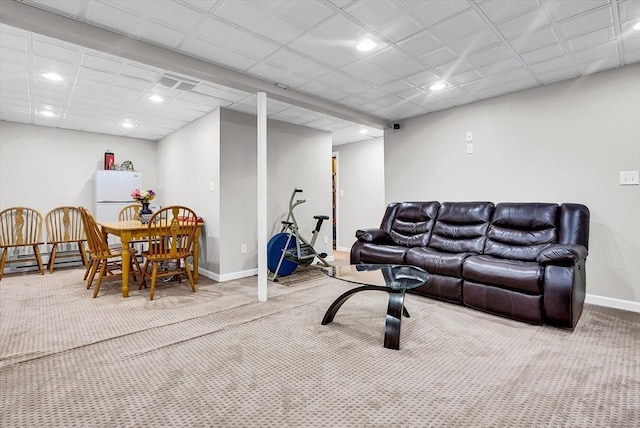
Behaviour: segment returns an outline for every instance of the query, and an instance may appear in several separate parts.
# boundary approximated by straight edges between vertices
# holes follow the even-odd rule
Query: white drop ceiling
[[[268,92],[268,118],[333,132],[334,145],[382,136],[384,127],[404,119],[571,78],[640,62],[640,30],[632,28],[640,23],[640,0],[627,0],[169,0],[0,0],[0,120],[157,140],[220,106],[255,115],[257,90]],[[378,44],[371,52],[358,52],[354,46],[366,36]],[[52,71],[61,74],[63,82],[47,81],[41,74]],[[440,92],[429,91],[429,85],[443,80],[448,86]],[[164,103],[153,103],[146,98],[152,92],[164,96]],[[43,110],[51,110],[55,117],[41,116]],[[124,121],[135,125],[130,130],[121,126]]]

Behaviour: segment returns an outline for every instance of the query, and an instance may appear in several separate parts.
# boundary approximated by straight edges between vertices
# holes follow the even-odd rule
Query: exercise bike
[[[311,265],[316,257],[326,266],[331,266],[326,260],[327,253],[317,253],[313,247],[320,231],[323,221],[330,218],[324,215],[317,215],[313,217],[317,222],[312,234],[311,240],[308,241],[300,235],[298,225],[294,213],[294,208],[307,201],[303,199],[295,200],[297,194],[304,190],[295,188],[291,196],[289,203],[289,212],[286,220],[281,222],[282,226],[281,232],[273,236],[268,243],[267,252],[267,261],[268,269],[272,274],[270,278],[273,282],[278,282],[278,277],[290,275],[300,265],[307,266]]]

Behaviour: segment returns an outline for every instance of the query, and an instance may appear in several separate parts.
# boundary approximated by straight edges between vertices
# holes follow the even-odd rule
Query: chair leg
[[[90,288],[96,273],[101,264],[102,263],[98,260],[93,259],[91,263],[91,271],[87,280],[87,289],[89,289]]]
[[[150,292],[150,300],[153,300],[154,296],[156,283],[158,267],[158,263],[154,261],[152,271],[151,285]]]
[[[7,248],[3,248],[2,256],[0,258],[0,278],[1,280],[4,269],[5,264],[7,255]]]
[[[141,271],[141,277],[139,283],[139,290],[140,290],[144,287],[146,287],[146,279],[149,262],[148,258],[145,262],[144,266]]]
[[[87,276],[88,277],[92,267],[93,267],[94,261],[95,260],[91,259],[88,261],[88,265],[87,263],[85,273],[83,279],[83,280],[87,280]]]
[[[36,259],[41,275],[44,275],[44,269],[43,264],[41,258],[40,249],[39,251],[38,245],[33,245],[33,248]]]
[[[103,260],[101,263],[100,275],[99,275],[96,286],[94,290],[94,294],[93,297],[96,298],[98,294],[101,283],[103,278],[104,278],[107,264],[107,260]]]
[[[194,292],[196,291],[194,279],[192,273],[192,272],[186,259],[185,257],[184,262],[184,269],[186,273],[189,282],[192,290]]]
[[[49,260],[47,264],[47,268],[51,274],[52,272],[53,274],[55,258],[57,253],[57,243],[53,243],[52,246],[50,255]]]
[[[86,253],[83,241],[78,241],[77,244],[81,259],[84,266],[86,267],[88,266],[87,261]]]

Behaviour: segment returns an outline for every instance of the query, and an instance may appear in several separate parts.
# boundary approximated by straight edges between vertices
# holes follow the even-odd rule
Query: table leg
[[[389,292],[389,300],[385,326],[384,347],[397,350],[399,349],[400,340],[401,322],[403,312],[406,311],[404,304],[405,290],[394,290]]]
[[[337,312],[344,303],[354,294],[361,291],[370,290],[374,290],[389,291],[382,287],[370,285],[366,285],[364,286],[358,287],[350,290],[344,293],[340,296],[334,301],[326,312],[324,316],[321,324],[324,325],[328,324],[332,322]]]
[[[199,241],[201,233],[201,226],[196,228],[193,252],[193,277],[194,283],[198,283],[198,278],[199,256]]]
[[[130,246],[131,236],[127,234],[123,233],[120,238],[121,238],[122,250],[122,292],[123,298],[127,298],[129,294],[129,278],[131,266],[131,257]]]

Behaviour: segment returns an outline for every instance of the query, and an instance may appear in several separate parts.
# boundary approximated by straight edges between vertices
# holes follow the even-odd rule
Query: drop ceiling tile
[[[354,50],[340,47],[336,47],[336,48],[324,50],[316,54],[317,58],[324,64],[329,67],[340,68],[358,60],[359,58]]]
[[[493,75],[490,78],[491,81],[495,83],[497,87],[504,84],[519,81],[528,80],[532,86],[536,84],[534,78],[528,70],[524,68],[519,68],[521,69],[516,69],[502,73]]]
[[[107,3],[112,6],[127,12],[128,13],[132,13],[136,15],[143,16],[147,14],[154,6],[157,0],[138,0],[134,1],[128,0],[107,0],[103,3]],[[93,6],[92,3],[95,3],[95,0],[89,0],[90,6]]]
[[[635,21],[640,20],[640,3],[636,0],[627,0],[623,1],[619,1],[619,15],[621,21],[626,21],[633,20]]]
[[[443,100],[447,100],[464,96],[468,95],[467,94],[467,92],[462,89],[451,87],[451,88],[434,93],[434,97],[435,96],[439,99]]]
[[[2,57],[2,61],[0,63],[0,74],[4,78],[2,79],[11,77],[16,76],[24,75],[25,79],[28,74],[26,64],[22,63],[16,63],[12,61],[8,61],[6,57]],[[0,52],[1,56],[4,52]]]
[[[119,7],[114,7],[108,4],[93,1],[88,4],[86,15],[87,20],[100,24],[100,26],[110,28],[125,34],[131,34],[141,27],[143,21],[141,17],[130,12],[120,9],[120,7],[142,6],[146,5],[144,1],[125,1],[116,3]],[[148,2],[145,8],[150,8]]]
[[[500,44],[486,49],[478,52],[467,57],[466,61],[477,66],[483,66],[507,59],[513,57],[513,54],[511,50],[507,48],[504,44]]]
[[[325,3],[317,0],[307,0],[303,2],[295,1],[290,2],[283,7],[280,12],[284,17],[306,29],[309,29],[335,12],[333,8]]]
[[[437,37],[427,30],[420,33],[400,43],[399,46],[406,51],[415,56],[420,56],[440,48],[444,45],[442,41],[437,38]]]
[[[523,35],[535,32],[550,24],[544,12],[541,9],[537,9],[506,22],[496,25],[504,37],[510,40],[521,37]]]
[[[304,30],[293,24],[278,17],[273,16],[254,27],[254,31],[268,39],[272,40],[277,43],[286,44],[302,34]]]
[[[395,80],[380,86],[380,89],[392,94],[396,94],[409,88],[413,88],[413,85],[410,84],[401,80]]]
[[[81,79],[86,79],[104,83],[112,84],[115,78],[112,74],[102,71],[100,71],[85,67],[80,67],[78,77]]]
[[[156,20],[162,23],[167,24],[174,28],[187,32],[191,30],[198,25],[205,15],[200,10],[196,10],[176,2],[162,1],[160,2],[156,1],[147,11],[149,19]]]
[[[233,47],[235,51],[242,53],[254,58],[264,58],[279,49],[279,46],[249,34],[247,34],[241,42]]]
[[[203,39],[209,42],[218,43],[222,42],[232,46],[238,43],[245,38],[246,32],[234,26],[221,21],[215,18],[209,18],[193,32],[192,37]]]
[[[397,17],[402,15],[399,2],[395,2],[386,0],[375,1],[375,2],[361,0],[350,5],[345,9],[348,13],[369,26],[376,27],[384,24]]]
[[[4,48],[0,48],[0,64],[11,63],[25,71],[27,71],[29,54],[26,52],[22,52],[14,50]]]
[[[107,72],[112,73],[119,73],[122,66],[122,61],[109,58],[99,54],[93,53],[85,53],[82,58],[81,64],[84,67]]]
[[[404,15],[391,19],[377,27],[376,30],[384,36],[393,42],[397,42],[418,32],[423,29],[423,28],[418,21],[409,16]]]
[[[448,47],[444,47],[420,56],[420,59],[432,67],[436,67],[447,63],[453,60],[459,56],[459,54],[453,50]]]
[[[617,55],[613,55],[606,57],[601,57],[596,60],[589,62],[584,62],[577,65],[579,72],[583,75],[594,73],[605,70],[617,67],[619,66],[619,59]]]
[[[35,75],[39,75],[50,72],[55,72],[59,74],[64,78],[68,80],[72,80],[74,75],[75,75],[77,66],[70,63],[58,61],[37,55],[32,55],[32,70]]]
[[[479,71],[486,76],[503,73],[511,70],[518,69],[522,67],[522,63],[516,58],[509,58],[504,60],[491,64],[481,67]]]
[[[138,64],[128,63],[124,63],[121,68],[121,74],[124,76],[134,77],[140,79],[151,81],[156,81],[161,73],[159,69],[156,69],[149,66]]]
[[[173,49],[177,47],[186,37],[185,33],[161,24],[150,21],[146,21],[138,32],[138,36],[156,45],[164,46]]]
[[[402,79],[417,87],[420,87],[433,84],[436,81],[440,80],[441,78],[439,75],[427,70],[428,71],[421,71],[417,73],[410,76],[406,76],[406,77]]]
[[[522,15],[532,12],[539,7],[536,2],[528,1],[511,1],[506,5],[504,0],[489,0],[491,1],[486,1],[480,4],[480,7],[485,14],[490,18],[492,22],[496,23],[508,21]]]
[[[483,20],[479,17],[475,11],[471,9],[468,9],[438,24],[433,27],[437,34],[444,36],[448,40],[454,42],[486,30],[486,26]]]
[[[425,70],[426,66],[418,61],[408,60],[392,66],[389,71],[393,73],[397,76],[401,78],[417,73],[417,72]]]
[[[604,8],[561,22],[559,26],[564,35],[568,38],[572,38],[599,29],[612,25],[613,21],[610,8]]]
[[[323,98],[331,100],[339,100],[345,96],[345,92],[332,88],[328,87],[325,85],[315,81],[310,81],[310,82],[300,86],[297,89],[303,92]]]
[[[465,38],[456,42],[455,41],[455,45],[462,53],[467,55],[472,53],[486,48],[493,45],[500,43],[500,40],[492,31],[486,30],[477,33],[470,37]]]
[[[4,49],[8,49],[23,52],[27,52],[27,40],[24,34],[21,35],[8,32],[3,32],[0,38],[0,46]],[[7,27],[6,25],[2,28]]]
[[[556,21],[560,21],[579,15],[583,13],[602,6],[610,6],[610,0],[581,0],[579,1],[566,1],[546,2],[542,2],[542,6],[547,10]]]
[[[198,38],[191,38],[186,41],[181,50],[187,53],[211,62],[215,64],[220,64],[232,69],[243,70],[249,68],[258,62],[256,60],[245,55],[231,51],[227,49],[214,44],[210,43]]]
[[[190,5],[203,11],[208,12],[218,3],[218,0],[183,0],[183,2]]]
[[[253,96],[253,94],[248,94],[248,93],[232,89],[227,89],[227,90],[217,96],[217,98],[231,102],[237,102],[248,97]]]
[[[246,70],[248,72],[266,81],[283,84],[291,88],[297,87],[308,82],[310,80],[295,75],[290,72],[277,67],[272,66],[266,63],[260,63]]]
[[[344,67],[340,69],[341,71],[356,77],[362,78],[373,74],[381,70],[377,66],[365,60],[361,60]]]
[[[471,70],[466,72],[457,74],[451,77],[456,82],[460,84],[464,84],[483,78],[483,75],[476,70]]]
[[[262,24],[270,18],[272,14],[269,10],[264,8],[258,3],[252,3],[244,1],[226,1],[215,10],[215,15],[225,20],[251,30],[257,26]]]
[[[80,16],[84,13],[84,9],[86,5],[82,2],[67,0],[33,0],[30,2],[38,4],[48,9],[58,10],[59,11],[69,15],[75,15]]]
[[[538,75],[547,75],[561,71],[569,70],[573,69],[571,63],[567,56],[563,56],[546,61],[531,65],[530,69]]]
[[[326,41],[333,44],[334,43],[355,48],[359,37],[363,35],[364,31],[361,27],[357,25],[342,15],[334,15],[317,25],[312,31],[313,34]]]
[[[83,48],[73,46],[63,42],[55,41],[49,38],[45,38],[41,36],[33,35],[32,50],[34,54],[58,60],[64,62],[73,63],[77,61],[82,51],[83,53]]]
[[[571,49],[578,51],[587,49],[599,44],[605,43],[610,41],[615,38],[614,32],[612,27],[607,27],[569,40],[568,43]]]
[[[397,79],[395,75],[385,71],[379,71],[379,72],[372,74],[360,79],[366,82],[373,86],[377,86],[384,85]]]
[[[123,76],[119,76],[115,83],[118,86],[123,88],[135,90],[139,92],[143,92],[151,91],[155,85],[155,83],[151,81],[143,79],[136,78]]]
[[[617,47],[615,42],[611,42],[602,44],[585,51],[575,52],[573,53],[573,57],[576,63],[579,64],[593,63],[597,62],[603,58],[617,56]]]
[[[420,1],[408,2],[407,6],[422,19],[422,20],[430,25],[433,25],[446,19],[470,7],[469,3],[465,0],[449,0],[447,1],[435,0],[429,1]]]
[[[372,88],[365,83],[359,81],[349,76],[339,72],[333,72],[316,80],[317,81],[331,87],[339,87],[343,91],[350,94],[362,92],[366,90]]]
[[[564,55],[563,49],[557,44],[549,46],[543,48],[528,52],[521,55],[521,58],[529,65],[538,63],[550,60]]]
[[[511,46],[518,52],[521,53],[533,50],[556,43],[559,41],[554,31],[550,26],[541,30],[527,34],[524,36],[510,41]]]

